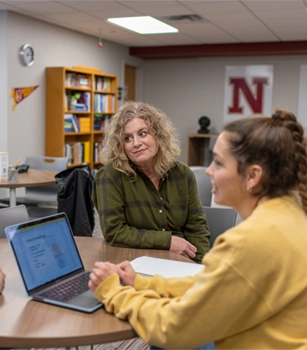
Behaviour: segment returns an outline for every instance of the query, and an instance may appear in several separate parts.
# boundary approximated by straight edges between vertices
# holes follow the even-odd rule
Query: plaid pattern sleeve
[[[197,256],[195,261],[200,262],[203,256],[209,249],[209,233],[206,218],[199,199],[194,174],[187,165],[178,162],[162,180],[158,191],[147,176],[139,172],[136,181],[131,181],[129,177],[113,168],[112,164],[108,164],[96,173],[92,198],[99,215],[100,224],[104,237],[109,244],[124,247],[163,249],[169,249],[172,234],[186,239],[197,247]]]

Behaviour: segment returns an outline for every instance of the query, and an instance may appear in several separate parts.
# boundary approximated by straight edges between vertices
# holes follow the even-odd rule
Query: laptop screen
[[[83,268],[83,265],[70,228],[66,215],[64,213],[60,213],[40,219],[12,226],[6,228],[6,233],[9,240],[28,292],[36,288],[44,286],[47,283],[53,281],[69,274]]]

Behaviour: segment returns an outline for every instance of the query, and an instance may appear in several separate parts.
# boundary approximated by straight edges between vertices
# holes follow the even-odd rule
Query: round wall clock
[[[19,51],[20,58],[23,64],[27,66],[29,66],[33,65],[34,61],[34,51],[33,47],[29,44],[26,44],[22,46]]]

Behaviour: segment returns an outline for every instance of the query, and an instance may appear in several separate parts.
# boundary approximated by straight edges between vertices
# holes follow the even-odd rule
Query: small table
[[[10,194],[10,206],[16,206],[16,188],[42,186],[54,184],[56,183],[55,176],[57,172],[47,170],[35,169],[29,169],[27,172],[18,174],[18,181],[15,183],[11,183],[7,181],[0,181],[0,188],[9,188]]]
[[[0,239],[0,266],[7,275],[4,292],[0,297],[0,341],[1,347],[18,348],[33,348],[66,347],[99,344],[137,337],[137,335],[128,322],[119,319],[108,313],[102,308],[90,314],[63,308],[30,300],[27,296],[9,244],[6,239]],[[83,237],[75,237],[85,268],[91,270],[96,261],[109,261],[115,263],[136,258],[144,255],[161,258],[188,262],[192,261],[178,254],[164,250],[150,250],[123,248],[108,246],[103,238]]]

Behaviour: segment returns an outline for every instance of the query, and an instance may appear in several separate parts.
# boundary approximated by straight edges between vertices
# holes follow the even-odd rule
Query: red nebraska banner
[[[272,101],[273,79],[273,66],[265,65],[261,65],[259,66],[227,66],[225,74],[225,85],[224,108],[224,123],[240,118],[257,114],[262,114],[270,116],[272,113]]]

